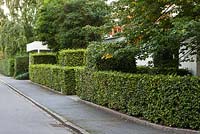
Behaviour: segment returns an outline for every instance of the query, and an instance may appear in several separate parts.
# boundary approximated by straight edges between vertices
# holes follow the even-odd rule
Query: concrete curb
[[[61,123],[66,127],[70,129],[76,133],[79,134],[91,134],[89,133],[85,130],[79,127],[68,121],[64,118],[56,113],[52,111],[43,105],[39,103],[33,99],[23,93],[16,88],[2,80],[1,78],[0,81],[0,82],[6,85],[18,94],[22,96],[35,105],[41,109],[54,118]]]
[[[82,103],[83,103],[96,108],[103,111],[110,113],[116,116],[126,120],[129,121],[139,124],[150,127],[160,130],[161,130],[172,133],[181,134],[200,134],[200,131],[198,131],[187,129],[176,128],[165,126],[160,125],[148,122],[149,121],[142,120],[135,117],[130,116],[113,110],[96,104],[83,100],[80,99],[79,101]]]
[[[33,84],[41,87],[45,89],[46,90],[50,91],[56,94],[65,96],[66,95],[62,94],[62,92],[57,91],[44,85],[42,85],[38,83],[36,83],[30,80],[28,80],[29,82]]]

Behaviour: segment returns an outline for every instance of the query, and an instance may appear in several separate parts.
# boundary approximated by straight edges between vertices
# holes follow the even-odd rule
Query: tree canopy
[[[17,54],[22,54],[25,52],[26,48],[25,44],[33,41],[34,39],[34,31],[35,15],[37,11],[37,6],[40,5],[41,1],[39,0],[2,0],[0,1],[1,5],[4,5],[4,8],[7,8],[7,13],[5,14],[4,9],[1,9],[1,16],[0,33],[1,31],[0,38],[0,44],[1,50],[5,52],[6,56],[11,57],[9,56],[13,56]]]
[[[38,13],[38,17],[36,25],[36,30],[38,37],[38,39],[46,42],[50,48],[56,51],[60,49],[69,48],[83,48],[87,47],[88,42],[91,41],[100,39],[100,35],[98,33],[95,27],[99,27],[105,23],[105,19],[104,18],[107,13],[108,13],[107,6],[103,0],[71,0],[67,1],[63,0],[51,0],[42,6]]]
[[[171,59],[177,66],[179,58],[179,52],[182,52],[185,57],[187,52],[191,55],[198,52],[200,48],[198,44],[199,44],[200,40],[199,35],[200,31],[199,27],[200,21],[200,2],[197,0],[184,0],[186,1],[178,0],[139,0],[121,0],[114,3],[112,16],[119,19],[118,24],[124,26],[124,36],[127,37],[128,43],[136,46],[141,48],[142,56],[139,57],[146,57],[148,53],[154,53],[154,56],[160,57],[162,59]],[[166,63],[171,63],[173,62],[166,61]]]

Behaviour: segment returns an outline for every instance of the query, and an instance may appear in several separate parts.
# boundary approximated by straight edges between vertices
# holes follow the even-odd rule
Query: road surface
[[[4,84],[0,83],[0,134],[73,134],[73,132],[67,128],[65,127],[53,118],[43,111],[27,100],[21,96],[17,94]]]

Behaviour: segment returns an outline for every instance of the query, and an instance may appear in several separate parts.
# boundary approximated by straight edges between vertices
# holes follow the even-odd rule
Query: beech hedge
[[[55,90],[63,93],[64,94],[70,95],[75,94],[75,88],[76,84],[75,77],[75,71],[79,69],[79,67],[62,67],[54,65],[44,64],[41,64],[37,65],[31,65],[29,69],[30,80],[37,83],[44,85],[50,88],[55,89]]]
[[[134,116],[141,117],[152,122],[156,123],[170,126],[175,127],[195,129],[200,129],[200,78],[187,76],[181,77],[182,76],[162,75],[134,74],[123,73],[115,72],[91,72],[84,70],[78,70],[76,74],[77,87],[77,95],[81,97],[82,99],[90,101],[122,112]]]
[[[30,63],[33,64],[56,64],[57,62],[57,57],[55,53],[33,53],[32,55],[31,53]]]
[[[61,50],[59,53],[58,57],[58,61],[59,65],[64,66],[83,66],[85,63],[85,51],[87,50],[83,49],[69,49],[65,50]]]
[[[189,75],[191,76],[192,74],[189,70],[185,69],[170,68],[166,68],[150,67],[142,66],[138,66],[136,70],[136,73],[139,74],[146,74],[155,75],[159,74],[168,75],[175,75],[182,76]]]

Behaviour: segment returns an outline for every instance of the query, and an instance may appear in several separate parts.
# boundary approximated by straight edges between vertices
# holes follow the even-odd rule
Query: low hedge
[[[17,76],[28,72],[29,64],[29,57],[27,56],[18,56],[15,58],[14,69],[14,77],[16,77]]]
[[[196,129],[200,129],[200,78],[196,77],[192,77],[186,76],[182,77],[178,76],[162,75],[133,74],[127,74],[116,72],[91,72],[83,70],[79,70],[76,75],[77,75],[77,94],[83,99],[123,112],[134,116],[141,117],[152,122],[175,127],[187,128]]]
[[[52,53],[33,53],[35,54],[31,54],[30,63],[33,64],[56,64],[57,62],[57,58],[56,54]]]
[[[76,85],[75,78],[75,71],[79,69],[79,67],[62,67],[54,65],[42,64],[38,65],[31,65],[30,68],[29,72],[31,82],[32,81],[41,84],[56,90],[57,91],[61,92],[64,94],[70,95],[75,94],[75,89]]]
[[[13,76],[14,74],[14,59],[12,58],[8,58],[10,59],[4,59],[0,60],[0,73],[1,73],[7,76]]]
[[[87,50],[83,49],[79,49],[75,50],[71,49],[66,49],[68,50],[61,50],[59,53],[58,57],[58,61],[59,65],[64,66],[83,66],[85,63],[85,51]]]

